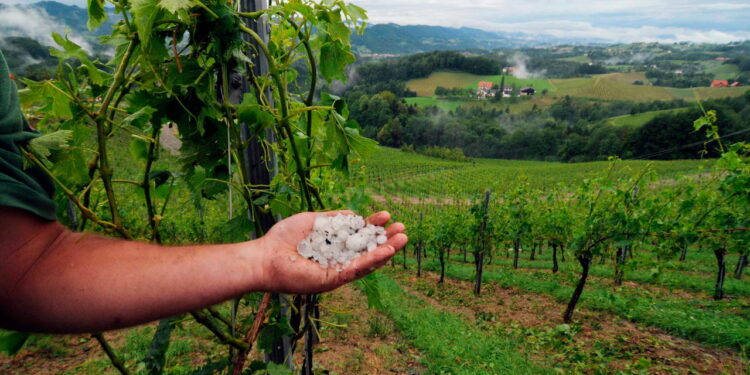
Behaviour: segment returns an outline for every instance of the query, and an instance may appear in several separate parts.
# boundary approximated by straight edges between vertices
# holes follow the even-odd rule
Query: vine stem
[[[108,109],[117,91],[124,80],[128,64],[136,45],[136,41],[134,40],[129,43],[128,47],[121,60],[114,77],[114,80],[103,100],[102,105],[96,117],[96,122],[97,138],[99,158],[99,172],[106,192],[113,223],[117,232],[127,239],[131,238],[123,228],[122,221],[117,208],[117,203],[112,182],[112,171],[109,162],[107,150],[107,143],[108,131],[104,128],[108,118]]]
[[[19,148],[25,157],[36,165],[49,177],[53,180],[80,211],[85,218],[92,221],[106,229],[118,231],[120,235],[126,238],[130,238],[130,234],[122,227],[118,229],[113,223],[99,219],[94,212],[80,202],[80,201],[73,191],[66,186],[33,154],[22,148]]]
[[[210,318],[200,311],[194,311],[190,313],[196,321],[200,324],[204,326],[216,336],[222,343],[230,346],[236,349],[240,350],[244,350],[249,347],[245,342],[238,340],[224,332],[212,322]]]
[[[272,293],[265,293],[262,300],[258,311],[254,320],[253,325],[246,335],[245,342],[247,345],[247,349],[240,351],[234,364],[233,375],[241,375],[243,369],[248,355],[259,334],[265,320],[267,311],[271,301]]]
[[[161,245],[161,237],[158,231],[159,222],[156,218],[156,214],[153,199],[151,195],[151,189],[150,176],[153,164],[157,156],[155,156],[158,145],[161,128],[156,124],[152,124],[153,127],[151,137],[152,135],[152,140],[149,146],[146,164],[141,185],[144,192],[144,197],[146,205],[149,223],[152,231],[151,240]]]
[[[123,375],[130,375],[129,370],[125,366],[124,362],[116,354],[113,349],[101,333],[95,333],[91,335],[98,341],[98,342],[115,368]]]

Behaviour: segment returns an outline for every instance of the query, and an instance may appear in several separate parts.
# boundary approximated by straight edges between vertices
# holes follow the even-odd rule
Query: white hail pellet
[[[387,240],[385,228],[366,223],[363,217],[352,215],[342,215],[332,216],[319,215],[315,220],[312,233],[298,244],[297,249],[301,256],[316,261],[324,268],[335,267],[339,271],[350,264],[352,260],[374,250],[380,245],[385,244]]]

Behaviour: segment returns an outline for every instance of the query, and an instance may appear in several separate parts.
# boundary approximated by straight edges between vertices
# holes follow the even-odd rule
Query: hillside
[[[554,97],[562,98],[566,96],[614,101],[619,100],[626,100],[638,102],[646,102],[656,100],[673,100],[677,99],[696,100],[716,99],[743,95],[749,87],[712,88],[706,87],[690,89],[673,88],[638,84],[632,84],[637,81],[649,83],[642,71],[632,73],[613,73],[597,75],[590,78],[550,79],[522,79],[506,76],[505,86],[523,87],[528,86],[533,87],[539,91],[546,90]],[[489,81],[499,86],[501,79],[500,75],[485,76],[459,72],[448,72],[443,71],[433,73],[427,78],[414,79],[405,83],[408,89],[415,92],[418,97],[430,98],[435,94],[436,87],[455,88],[476,88],[480,81]],[[434,104],[434,102],[424,100],[420,101],[412,99],[411,103],[424,104]]]
[[[446,50],[493,49],[517,46],[528,42],[519,35],[494,33],[470,28],[462,28],[458,29],[442,27],[417,25],[413,26],[404,26],[393,24],[376,24],[368,27],[363,35],[353,35],[352,42],[356,51],[362,54],[409,54],[437,50]]]
[[[501,75],[477,75],[460,72],[443,72],[432,73],[429,77],[425,78],[411,80],[407,82],[407,88],[416,92],[418,96],[433,96],[437,87],[454,88],[476,88],[480,81],[488,81],[499,85],[502,79]],[[509,76],[505,76],[505,85],[510,86],[523,87],[528,86],[533,87],[540,91],[543,90],[555,90],[554,86],[546,79],[522,79]]]

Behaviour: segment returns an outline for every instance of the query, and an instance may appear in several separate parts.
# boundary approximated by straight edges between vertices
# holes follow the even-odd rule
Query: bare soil
[[[381,374],[400,375],[415,375],[427,373],[425,368],[419,364],[420,353],[408,344],[385,315],[373,309],[368,309],[366,297],[352,286],[347,285],[330,294],[325,295],[321,304],[321,312],[323,323],[321,330],[321,342],[315,347],[314,368],[327,371],[332,375],[355,375],[360,374],[377,375]],[[298,350],[294,363],[302,363],[302,350]],[[301,340],[298,345],[301,349],[303,344]]]

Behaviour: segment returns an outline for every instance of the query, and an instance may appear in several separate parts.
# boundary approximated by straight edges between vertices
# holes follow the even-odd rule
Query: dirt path
[[[65,336],[40,336],[30,339],[35,342],[32,349],[23,349],[16,355],[10,358],[0,353],[0,375],[18,375],[22,374],[49,375],[68,373],[76,373],[75,369],[84,364],[104,358],[104,354],[96,341],[88,335],[67,335]],[[105,333],[105,338],[117,348],[124,339],[123,331]],[[118,374],[112,367],[105,367],[100,370],[102,374]]]
[[[735,351],[707,347],[691,341],[675,337],[655,328],[638,326],[615,315],[578,308],[576,315],[577,324],[573,324],[573,331],[578,330],[575,334],[572,346],[551,348],[547,346],[537,347],[542,351],[535,354],[566,366],[571,366],[571,358],[560,354],[569,353],[572,347],[574,353],[590,355],[587,361],[595,362],[599,353],[607,353],[606,373],[626,370],[643,363],[649,363],[648,374],[746,374],[750,370]],[[510,288],[502,288],[494,283],[485,283],[482,297],[473,296],[472,283],[448,279],[443,286],[436,285],[437,275],[429,272],[421,279],[402,273],[394,273],[400,284],[418,297],[438,308],[477,322],[497,327],[511,333],[526,335],[532,343],[545,339],[544,333],[560,328],[563,305],[543,296]]]
[[[181,153],[179,151],[181,147],[182,143],[178,136],[176,125],[170,128],[169,124],[164,124],[162,127],[161,135],[159,140],[161,145],[166,149],[173,155],[178,155]]]

